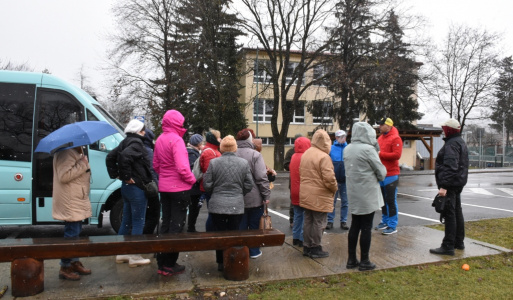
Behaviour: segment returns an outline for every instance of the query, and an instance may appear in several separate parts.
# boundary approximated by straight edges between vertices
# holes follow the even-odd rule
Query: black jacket
[[[143,143],[143,137],[132,133],[128,133],[126,138],[114,149],[107,155],[106,160],[107,170],[111,179],[118,178],[123,181],[133,179],[139,188],[144,189],[143,184],[149,183],[152,179],[150,167],[152,166],[148,160],[147,151]]]
[[[469,159],[467,146],[461,137],[461,134],[458,133],[444,139],[445,143],[438,153],[436,158],[435,175],[437,184],[439,188],[443,188],[448,190],[453,189],[461,189],[466,185],[468,177],[468,173]]]
[[[188,157],[191,171],[192,171],[194,163],[200,156],[200,152],[196,149],[191,147],[187,147]],[[201,195],[202,193],[199,186],[200,182],[196,182],[192,187],[190,191],[190,194],[193,196],[197,195]]]

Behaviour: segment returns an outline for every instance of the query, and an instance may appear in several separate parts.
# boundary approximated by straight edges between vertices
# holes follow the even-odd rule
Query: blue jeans
[[[64,238],[72,238],[77,237],[80,235],[82,228],[82,221],[78,221],[74,222],[64,222]],[[73,261],[79,261],[79,259],[77,258],[62,258],[60,264],[63,267],[69,267]]]
[[[333,212],[329,213],[328,214],[327,221],[333,223],[335,218],[336,212],[336,204],[338,196],[340,196],[341,200],[340,218],[340,222],[347,222],[348,208],[348,201],[347,194],[346,183],[338,183],[338,189],[334,197],[334,207]]]
[[[293,239],[298,239],[303,242],[303,229],[304,213],[304,209],[298,205],[292,205],[293,207],[294,212],[293,233]]]
[[[240,226],[240,230],[255,229],[259,229],[260,221],[260,219],[263,214],[264,210],[264,206],[262,205],[258,207],[248,208],[244,208],[244,214],[241,221]],[[249,251],[250,256],[254,256],[259,254],[261,249],[257,248],[250,248]]]
[[[397,193],[398,179],[398,175],[385,177],[385,180],[380,182],[381,190],[383,195],[384,201],[384,205],[382,208],[382,219],[381,223],[385,224],[391,228],[396,229],[398,222],[398,216]]]
[[[123,181],[121,188],[121,193],[123,200],[123,211],[122,222],[118,234],[119,235],[138,235],[142,234],[145,222],[145,217],[147,205],[147,200],[143,190],[138,187],[134,184],[127,184]]]

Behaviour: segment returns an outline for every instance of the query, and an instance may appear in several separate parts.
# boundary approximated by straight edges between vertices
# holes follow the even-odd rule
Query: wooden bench
[[[20,297],[36,295],[44,290],[44,267],[43,260],[48,259],[58,259],[66,257],[78,257],[109,256],[121,254],[135,254],[165,252],[183,252],[213,250],[224,250],[224,277],[229,280],[245,280],[249,278],[249,253],[248,248],[256,247],[280,246],[284,243],[285,235],[277,229],[260,230],[230,231],[169,234],[124,236],[119,235],[82,237],[69,239],[59,238],[38,238],[6,239],[0,241],[0,262],[11,262],[11,292],[14,297]]]

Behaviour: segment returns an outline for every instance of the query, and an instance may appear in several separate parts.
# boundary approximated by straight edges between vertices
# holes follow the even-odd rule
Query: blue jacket
[[[346,179],[345,174],[345,169],[344,165],[343,152],[346,146],[347,146],[347,141],[342,144],[338,143],[339,142],[335,140],[334,144],[331,147],[330,156],[333,162],[335,175],[338,183],[345,183]]]

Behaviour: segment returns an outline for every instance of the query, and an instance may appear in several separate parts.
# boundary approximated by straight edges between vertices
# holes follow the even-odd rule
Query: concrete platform
[[[260,258],[250,260],[250,279],[241,282],[227,281],[217,269],[214,251],[180,253],[179,263],[186,265],[186,272],[177,276],[165,277],[157,274],[157,265],[152,255],[142,255],[153,260],[150,265],[130,269],[127,264],[116,264],[114,256],[81,258],[84,265],[93,271],[92,275],[82,277],[80,281],[73,282],[58,279],[59,260],[45,260],[45,291],[35,296],[22,299],[80,299],[104,297],[120,295],[145,296],[166,295],[177,293],[185,293],[195,289],[212,289],[224,287],[233,287],[254,283],[331,275],[349,272],[360,272],[356,270],[346,270],[345,265],[347,258],[347,233],[326,233],[323,238],[323,248],[331,254],[328,258],[312,259],[302,256],[302,248],[292,246],[292,237],[287,237],[284,246],[278,247],[262,248],[263,254]],[[430,248],[438,247],[443,237],[443,232],[425,227],[398,227],[398,234],[386,236],[377,231],[373,232],[371,251],[371,260],[377,265],[377,269],[384,269],[478,256],[492,255],[513,250],[469,239],[465,240],[466,249],[462,251],[456,250],[456,256],[441,256],[428,253]],[[0,263],[0,288],[5,285],[10,285],[10,263]],[[9,288],[2,299],[14,299]]]

